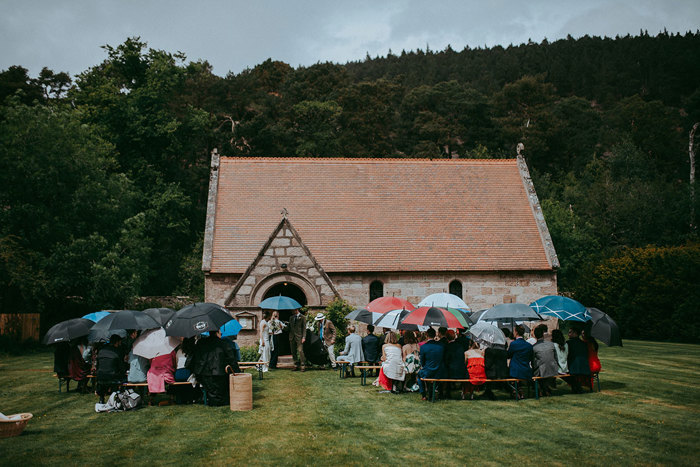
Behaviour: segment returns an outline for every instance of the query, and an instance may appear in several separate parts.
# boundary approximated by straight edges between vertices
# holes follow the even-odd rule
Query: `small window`
[[[380,280],[375,280],[370,284],[369,291],[370,302],[374,300],[383,296],[384,295],[383,290],[383,284]]]
[[[458,296],[459,298],[463,298],[462,283],[458,280],[453,280],[449,285],[449,293]]]

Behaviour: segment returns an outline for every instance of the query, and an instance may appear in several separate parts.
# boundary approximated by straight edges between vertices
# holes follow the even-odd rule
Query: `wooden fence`
[[[31,313],[11,314],[7,314],[0,314],[0,335],[10,335],[22,341],[30,340],[34,340],[38,341],[40,337],[40,313]]]

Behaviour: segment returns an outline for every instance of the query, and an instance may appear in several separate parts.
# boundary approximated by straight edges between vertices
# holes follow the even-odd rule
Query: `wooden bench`
[[[238,364],[241,370],[243,370],[251,368],[255,368],[258,370],[259,380],[263,380],[263,367],[265,363],[265,362],[261,361],[258,361],[254,362],[238,362]]]
[[[368,371],[371,370],[379,370],[383,367],[380,365],[355,365],[354,369],[359,369],[361,373],[361,384],[362,386],[366,385],[366,380]]]
[[[129,389],[133,389],[143,397],[147,394],[149,397],[149,405],[151,405],[153,400],[154,394],[151,394],[148,390],[148,382],[143,382],[135,383],[127,382],[120,384],[121,388]],[[186,381],[179,382],[165,383],[166,388],[166,392],[168,387],[178,386],[191,385],[191,382]],[[174,395],[168,392],[171,403],[173,402]]]
[[[52,374],[56,378],[58,378],[59,392],[62,392],[62,386],[64,382],[66,385],[66,391],[69,392],[70,381],[72,381],[72,378],[65,376],[60,377],[56,374]],[[95,388],[96,380],[94,375],[85,375],[87,380],[92,383],[93,391]]]
[[[491,383],[505,383],[513,390],[516,395],[519,394],[519,383],[529,381],[515,378],[507,378],[505,379],[488,379],[479,385]],[[455,379],[421,378],[421,382],[432,382],[431,402],[435,402],[435,395],[437,388],[437,382],[447,382],[470,383],[470,379]],[[519,401],[519,397],[515,399]]]
[[[558,378],[564,379],[572,376],[569,374],[557,374],[556,376],[548,377],[543,377],[535,376],[531,379],[534,381],[535,399],[539,399],[539,394],[538,385],[539,381],[543,379]],[[591,378],[595,379],[597,387],[597,391],[600,392],[600,387],[599,372],[591,373]],[[590,386],[590,391],[593,392],[593,385]]]

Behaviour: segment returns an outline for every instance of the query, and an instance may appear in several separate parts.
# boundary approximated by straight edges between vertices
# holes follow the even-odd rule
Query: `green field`
[[[422,402],[417,394],[400,395],[382,394],[373,386],[360,386],[359,378],[340,380],[336,371],[311,371],[298,374],[283,369],[268,373],[262,382],[254,378],[254,411],[245,413],[231,412],[228,407],[180,406],[148,407],[134,412],[99,414],[94,412],[95,395],[58,393],[50,353],[0,357],[0,413],[32,412],[34,416],[22,436],[0,440],[0,465],[65,464],[74,465],[159,464],[336,464],[405,463],[441,465],[488,464],[644,464],[697,465],[700,448],[700,427],[694,418],[700,414],[700,389],[697,382],[700,369],[700,346],[692,345],[627,341],[624,348],[601,348],[602,393],[569,394],[564,384],[559,386],[553,398],[515,402],[502,392],[496,400]]]

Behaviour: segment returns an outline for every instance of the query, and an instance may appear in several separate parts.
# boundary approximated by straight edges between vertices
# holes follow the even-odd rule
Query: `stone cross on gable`
[[[281,214],[284,220],[285,219],[286,219],[288,215],[288,210],[285,208],[283,208],[281,212]]]

